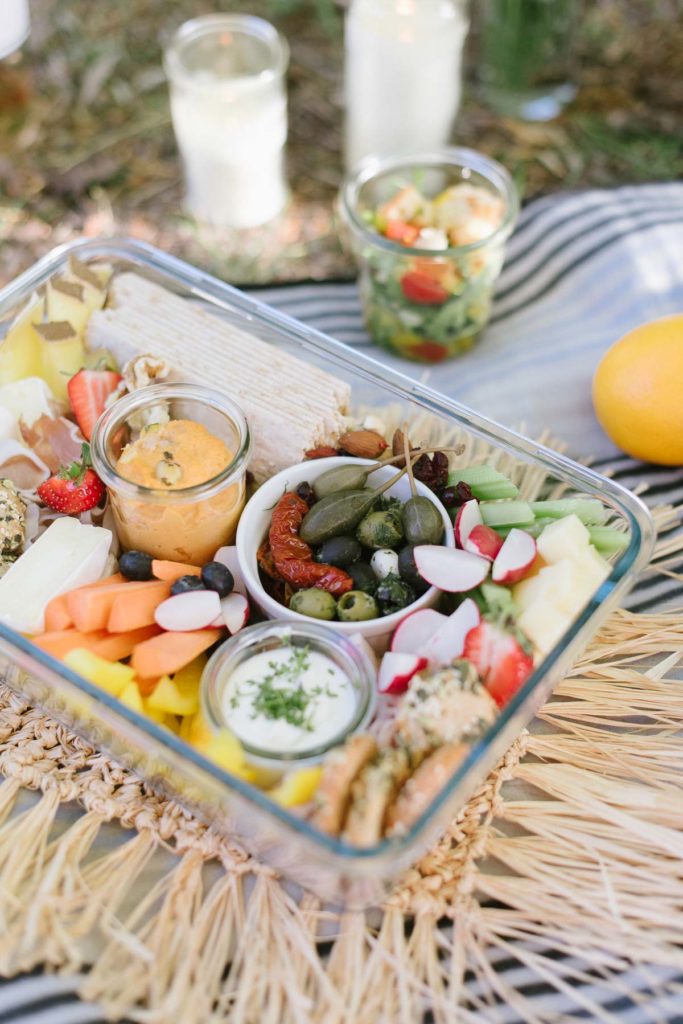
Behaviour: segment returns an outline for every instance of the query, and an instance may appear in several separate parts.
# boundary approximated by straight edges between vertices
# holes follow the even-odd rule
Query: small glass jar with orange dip
[[[218,548],[233,541],[246,494],[246,471],[252,443],[246,419],[237,405],[218,391],[187,383],[166,383],[142,388],[120,398],[98,418],[90,441],[93,467],[107,487],[119,538],[124,549],[142,551],[154,557],[200,565],[211,559]]]

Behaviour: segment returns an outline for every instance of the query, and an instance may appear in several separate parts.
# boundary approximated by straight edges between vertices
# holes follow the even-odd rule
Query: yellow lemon
[[[593,381],[593,403],[598,420],[612,441],[624,452],[640,460],[666,465],[683,465],[683,314],[664,318],[642,325],[627,334],[610,348],[598,366]]]

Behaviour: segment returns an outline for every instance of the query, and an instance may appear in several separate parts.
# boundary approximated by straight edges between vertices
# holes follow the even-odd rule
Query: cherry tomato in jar
[[[411,345],[408,353],[409,357],[432,363],[438,363],[446,359],[449,354],[447,347],[436,342],[426,340],[417,344]]]
[[[406,246],[412,246],[420,235],[420,229],[406,222],[396,219],[390,219],[387,223],[385,235],[389,240],[397,242]]]
[[[411,302],[422,305],[441,305],[450,298],[449,292],[429,276],[416,271],[409,271],[400,279],[401,289],[406,299]]]

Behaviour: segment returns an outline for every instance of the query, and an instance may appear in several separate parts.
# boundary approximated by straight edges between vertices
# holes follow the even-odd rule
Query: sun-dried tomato
[[[274,580],[282,580],[277,571],[270,546],[269,540],[266,538],[257,550],[257,563],[262,574],[263,574]]]
[[[296,588],[319,587],[338,597],[353,588],[353,581],[350,575],[343,570],[326,564],[313,561],[312,549],[297,535],[304,517],[308,511],[308,504],[294,492],[286,492],[276,505],[273,512],[269,536],[270,548],[275,567],[281,578]]]
[[[323,446],[305,451],[305,458],[308,460],[312,460],[337,456],[339,453],[337,449],[330,446]]]

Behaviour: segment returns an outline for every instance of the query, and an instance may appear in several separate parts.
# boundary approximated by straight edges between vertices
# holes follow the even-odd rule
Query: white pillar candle
[[[213,15],[192,20],[181,27],[164,57],[170,83],[173,126],[184,167],[187,209],[199,220],[216,227],[249,228],[263,224],[279,214],[287,201],[287,189],[284,168],[284,149],[287,133],[287,115],[284,79],[288,61],[288,44],[267,21],[247,16]]]
[[[352,0],[346,22],[346,56],[345,79],[346,116],[346,164],[350,168],[367,155],[399,156],[443,146],[448,142],[454,118],[460,102],[462,50],[468,25],[462,0]]]
[[[29,35],[30,23],[28,0],[0,0],[0,59],[8,56],[18,50]]]

